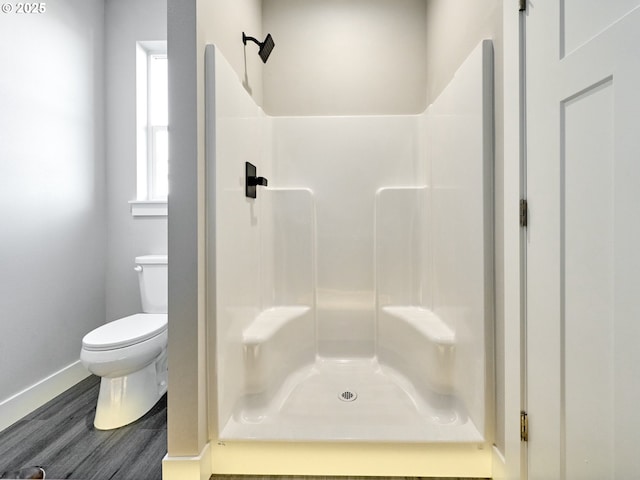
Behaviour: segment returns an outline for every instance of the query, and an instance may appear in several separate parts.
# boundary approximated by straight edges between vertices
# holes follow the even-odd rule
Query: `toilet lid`
[[[83,339],[83,347],[88,350],[107,350],[126,347],[139,343],[154,337],[167,330],[167,314],[136,314],[113,321],[101,326],[90,332]]]

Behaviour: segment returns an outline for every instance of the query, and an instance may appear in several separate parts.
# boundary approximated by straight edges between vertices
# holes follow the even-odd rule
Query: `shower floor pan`
[[[483,436],[464,412],[449,401],[444,402],[436,396],[430,399],[423,398],[403,376],[389,368],[380,366],[375,359],[325,359],[317,359],[315,364],[301,369],[291,374],[277,393],[267,402],[261,399],[258,406],[250,406],[251,398],[245,397],[220,433],[220,440],[337,441],[441,442],[483,442]]]

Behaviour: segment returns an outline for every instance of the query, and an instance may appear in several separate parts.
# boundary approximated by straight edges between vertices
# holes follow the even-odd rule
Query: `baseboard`
[[[211,469],[211,458],[210,445],[208,442],[198,456],[188,457],[173,457],[166,455],[162,463],[162,480],[208,480],[212,474]]]
[[[46,403],[90,375],[84,366],[78,360],[12,396],[0,402],[0,432],[14,423]]]
[[[223,475],[327,476],[374,477],[444,477],[467,478],[491,478],[492,448],[487,444],[417,444],[359,443],[355,442],[327,443],[236,441],[211,443],[212,473]]]

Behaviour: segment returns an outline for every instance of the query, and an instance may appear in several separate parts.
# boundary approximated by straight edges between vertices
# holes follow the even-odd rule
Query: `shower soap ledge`
[[[422,307],[412,306],[388,306],[381,309],[388,314],[400,319],[404,321],[420,333],[435,343],[445,345],[455,345],[455,333],[440,317],[430,310]]]
[[[307,306],[278,306],[262,311],[243,332],[243,345],[251,345],[263,343],[269,340],[285,325],[298,317],[304,316],[311,308]]]

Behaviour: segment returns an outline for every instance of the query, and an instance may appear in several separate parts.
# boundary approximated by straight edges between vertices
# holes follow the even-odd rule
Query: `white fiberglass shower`
[[[217,436],[222,440],[449,442],[483,442],[486,437],[492,385],[493,265],[493,110],[492,42],[484,41],[467,58],[443,93],[421,115],[272,117],[262,113],[218,49],[206,47],[207,228],[207,296],[215,346]],[[256,199],[245,197],[245,162],[251,162],[269,185],[257,187]]]

